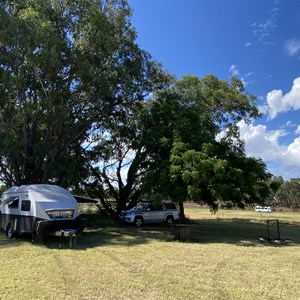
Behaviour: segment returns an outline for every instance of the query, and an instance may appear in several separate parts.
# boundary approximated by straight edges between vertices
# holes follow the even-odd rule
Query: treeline
[[[299,209],[300,207],[300,178],[293,178],[288,181],[283,181],[285,180],[281,177],[277,177],[273,179],[272,178],[272,183],[277,185],[278,187],[277,191],[275,192],[273,191],[269,197],[267,201],[270,205],[280,207],[294,208]]]

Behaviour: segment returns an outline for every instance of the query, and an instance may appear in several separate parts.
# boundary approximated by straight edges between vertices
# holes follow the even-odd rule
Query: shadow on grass
[[[197,243],[201,244],[208,243],[220,243],[233,244],[245,246],[273,246],[278,247],[287,246],[300,245],[300,224],[295,225],[283,223],[279,225],[280,242],[278,242],[278,233],[276,223],[270,223],[269,230],[269,237],[271,241],[262,241],[261,238],[268,238],[268,228],[266,222],[260,222],[247,219],[217,219],[215,220],[194,220],[191,224],[191,239],[189,243]],[[108,245],[125,246],[133,246],[142,244],[146,244],[154,240],[162,242],[174,242],[175,230],[174,226],[153,225],[149,225],[138,228],[128,225],[122,225],[118,222],[106,219],[98,220],[93,218],[80,239],[76,248],[81,250],[94,247],[99,247]]]
[[[218,219],[216,220],[199,220],[195,222],[191,232],[192,240],[201,243],[224,243],[241,245],[246,246],[257,246],[262,245],[277,246],[300,245],[300,224],[295,225],[279,222],[279,233],[276,223],[269,223],[269,230],[266,222],[259,222],[248,219]]]
[[[268,230],[267,223],[255,221],[248,219],[236,219],[193,220],[191,224],[191,236],[190,243],[209,244],[220,243],[233,244],[245,246],[273,246],[278,247],[287,246],[300,245],[300,224],[294,224],[280,223],[279,232],[280,236],[278,238],[278,229],[275,223],[271,223]],[[73,250],[84,250],[91,248],[110,245],[121,246],[134,246],[149,243],[153,241],[168,242],[174,242],[175,230],[174,226],[151,225],[143,226],[139,228],[127,225],[122,225],[118,222],[113,220],[95,215],[87,216],[86,228],[83,233],[77,237],[77,243]],[[58,249],[60,245],[62,249],[66,249],[70,248],[67,240],[60,241],[60,237],[50,237],[44,241],[35,243],[36,246]],[[31,243],[31,236],[22,236],[22,238],[7,240],[4,235],[4,231],[0,231],[0,248],[5,247],[14,247],[24,243]],[[266,240],[268,236],[272,242]]]
[[[5,231],[1,229],[0,232],[0,249],[4,248],[15,247],[19,245],[24,242],[20,239],[7,239],[5,235]]]
[[[46,247],[52,249],[65,249],[84,250],[95,247],[99,247],[108,245],[125,246],[133,246],[141,244],[146,244],[154,240],[165,242],[172,241],[174,236],[173,227],[158,225],[143,226],[138,228],[133,226],[123,225],[120,222],[112,220],[108,218],[95,215],[87,217],[87,223],[83,233],[78,234],[76,240],[76,245],[71,247],[68,238],[61,239],[59,236],[48,236],[41,240],[32,243],[31,234],[24,234],[16,238],[10,239],[6,239],[4,231],[0,230],[0,249],[3,248],[15,247],[24,244],[31,244],[38,247]]]

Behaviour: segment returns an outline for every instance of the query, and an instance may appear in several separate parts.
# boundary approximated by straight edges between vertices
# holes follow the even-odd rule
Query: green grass
[[[174,299],[300,299],[300,213],[280,213],[262,214],[251,211],[223,210],[212,216],[207,210],[196,208],[188,208],[186,212],[192,224],[190,242],[182,243],[173,240],[175,228],[155,225],[139,228],[123,226],[99,216],[89,216],[88,226],[82,236],[78,238],[76,249],[69,249],[67,244],[63,244],[63,249],[59,249],[59,239],[52,238],[43,243],[31,244],[29,236],[21,239],[5,240],[4,231],[0,230],[0,275],[1,279],[0,290],[0,299]],[[265,222],[270,219],[279,219],[281,238],[288,240],[287,243],[281,244],[262,242],[258,238],[267,236],[267,226]],[[276,237],[277,233],[276,225],[270,224],[270,233]]]

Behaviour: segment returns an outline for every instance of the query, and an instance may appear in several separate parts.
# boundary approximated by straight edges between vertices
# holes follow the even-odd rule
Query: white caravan
[[[4,192],[1,199],[0,206],[0,222],[1,226],[6,232],[7,237],[10,238],[17,234],[26,233],[31,233],[34,240],[38,234],[47,233],[58,231],[65,229],[83,230],[83,222],[79,217],[76,199],[66,190],[58,186],[42,184],[14,186]]]

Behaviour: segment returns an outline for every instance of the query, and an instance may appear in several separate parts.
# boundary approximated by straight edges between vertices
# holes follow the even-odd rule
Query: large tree
[[[9,0],[0,2],[0,169],[0,179],[8,185],[30,183],[55,182],[68,187],[87,175],[82,166],[86,163],[85,148],[86,142],[93,131],[101,132],[106,126],[107,121],[126,113],[147,95],[160,86],[162,73],[159,65],[135,43],[136,34],[130,23],[131,12],[126,0],[76,0],[72,1],[50,0]]]
[[[111,122],[104,135],[96,137],[87,154],[89,158],[88,166],[89,174],[88,179],[82,182],[85,192],[91,197],[99,198],[108,213],[113,215],[118,213],[122,210],[132,207],[136,205],[141,196],[142,190],[141,180],[147,170],[147,157],[140,134],[139,121],[139,113],[142,113],[143,109],[141,105],[140,109],[135,109],[133,114],[128,115],[122,122]],[[112,197],[115,201],[115,206],[110,205]]]
[[[149,120],[149,113],[155,100],[151,97],[137,105],[125,115],[111,121],[108,125],[104,134],[96,134],[89,145],[87,153],[89,160],[87,164],[89,175],[82,183],[83,190],[88,196],[100,199],[103,205],[110,214],[117,214],[122,210],[130,208],[137,204],[137,201],[146,197],[143,186],[143,180],[153,162],[153,158],[148,151],[148,147],[149,143],[158,144],[156,133],[160,130],[164,130],[167,128],[159,124],[153,125]],[[161,80],[161,87],[167,88],[174,79],[171,74],[166,74]],[[112,197],[115,200],[114,205],[110,205]]]
[[[260,202],[269,195],[268,181],[271,175],[267,173],[265,164],[259,159],[246,157],[243,142],[239,137],[238,123],[241,119],[247,122],[260,115],[255,104],[255,97],[245,92],[242,83],[236,78],[232,78],[230,82],[220,80],[214,76],[208,75],[201,79],[194,76],[187,76],[177,82],[165,92],[159,94],[149,114],[149,121],[160,126],[151,137],[155,137],[156,142],[150,138],[147,144],[149,155],[153,157],[153,164],[145,179],[145,187],[159,198],[169,197],[179,203],[183,218],[183,202],[189,199],[194,201],[208,204],[212,209],[216,210],[218,199],[242,207],[249,203]]]

